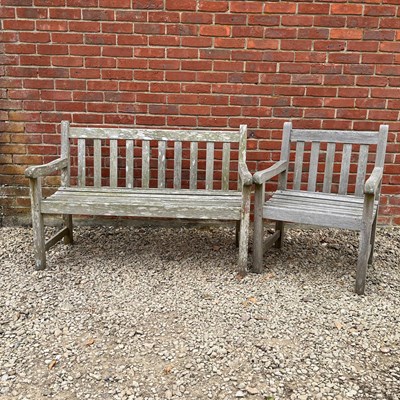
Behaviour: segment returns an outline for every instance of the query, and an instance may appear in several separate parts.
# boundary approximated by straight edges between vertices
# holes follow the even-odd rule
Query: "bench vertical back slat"
[[[64,123],[66,143],[71,145],[71,151],[78,156],[73,158],[73,182],[79,185],[99,188],[105,186],[117,189],[123,184],[126,188],[201,190],[230,190],[232,173],[240,163],[246,161],[246,125],[241,125],[239,130],[223,131],[190,130],[147,129],[72,127],[68,130],[68,124]],[[108,168],[108,176],[102,176],[102,168]],[[239,179],[238,190],[242,190],[238,171],[235,170]]]
[[[298,141],[296,144],[295,164],[294,167],[294,181],[293,188],[296,190],[300,190],[302,174],[303,165],[304,151],[304,145],[305,145],[304,141]]]
[[[368,145],[361,145],[360,148],[359,152],[359,156],[357,168],[356,185],[355,191],[355,195],[359,197],[362,197],[363,193],[366,174],[367,164],[368,159],[369,147]]]
[[[61,186],[66,187],[70,186],[70,154],[69,133],[70,125],[69,121],[61,121],[61,157],[67,158],[68,162],[68,168],[61,170]]]
[[[117,140],[110,140],[110,187],[116,188],[118,183],[118,144]]]
[[[182,142],[175,142],[174,145],[174,188],[176,189],[180,189],[182,185]]]
[[[222,166],[222,190],[228,190],[229,188],[229,182],[230,162],[230,143],[226,142],[223,145]]]
[[[206,149],[206,190],[212,190],[213,188],[214,165],[214,143],[212,142],[207,142]]]
[[[145,188],[149,188],[150,172],[150,142],[147,140],[143,140],[142,145],[142,187]]]
[[[158,188],[165,188],[165,181],[166,161],[166,142],[164,141],[159,141],[158,144]]]
[[[86,160],[85,143],[85,139],[78,139],[78,186],[85,186],[86,180]]]
[[[308,179],[308,191],[314,191],[316,190],[316,186],[318,167],[320,144],[319,142],[312,142],[311,149],[310,163]]]
[[[198,162],[198,143],[196,142],[191,142],[190,145],[190,189],[196,189],[197,187],[197,182]]]
[[[333,174],[333,169],[335,157],[335,153],[336,145],[335,143],[329,142],[327,145],[326,157],[325,162],[325,168],[323,186],[323,192],[328,193],[332,192],[331,191]]]
[[[349,179],[350,164],[351,160],[352,144],[347,144],[347,143],[343,145],[341,168],[339,186],[338,194],[347,194],[348,183]]]
[[[281,150],[280,160],[282,161],[284,160],[289,161],[290,159],[290,136],[292,127],[292,123],[290,122],[286,122],[284,123],[283,132]],[[280,174],[278,180],[278,189],[282,190],[286,188],[288,175],[287,170],[286,170]]]
[[[93,143],[94,149],[94,186],[97,187],[101,187],[101,139],[94,139],[94,145]]]
[[[324,130],[291,129],[290,142],[294,144],[295,150],[293,189],[302,190],[302,174],[308,173],[308,181],[307,190],[311,192],[321,190],[326,193],[337,193],[341,195],[351,194],[359,197],[363,195],[368,161],[375,152],[375,166],[383,167],[384,163],[388,126],[380,125],[379,133],[372,131],[346,131]],[[325,152],[325,167],[323,173],[323,185],[320,189],[318,167],[320,154]],[[341,150],[341,159],[335,154]],[[353,163],[357,165],[357,170],[352,168]],[[337,173],[340,167],[340,175]],[[308,155],[310,159],[308,164]]]
[[[134,142],[132,139],[128,139],[127,141],[126,139],[126,187],[129,188],[133,188],[134,184]]]

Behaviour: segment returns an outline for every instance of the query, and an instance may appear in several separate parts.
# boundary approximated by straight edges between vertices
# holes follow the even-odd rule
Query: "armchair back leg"
[[[279,249],[283,247],[282,246],[284,235],[284,222],[282,221],[277,221],[275,224],[275,231],[279,231],[280,233],[278,238],[275,243],[275,247]]]
[[[369,266],[370,265],[372,265],[374,257],[374,248],[376,231],[377,223],[378,210],[377,210],[372,226],[370,244],[370,253],[368,261]]]
[[[240,233],[240,221],[236,221],[235,236],[235,243],[236,247],[239,247]]]
[[[73,228],[72,215],[66,214],[64,214],[63,217],[65,227],[69,228],[68,229],[68,233],[64,236],[64,244],[73,244]]]
[[[245,276],[247,272],[248,248],[249,230],[250,214],[251,192],[251,186],[245,185],[243,188],[243,201],[241,215],[240,227],[239,250],[239,256],[238,267],[240,275]]]

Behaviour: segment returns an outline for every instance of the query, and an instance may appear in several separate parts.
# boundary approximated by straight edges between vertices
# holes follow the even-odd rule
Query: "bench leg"
[[[32,224],[34,241],[35,255],[35,262],[37,270],[41,270],[45,269],[46,265],[45,235],[44,232],[44,222],[43,215],[40,209],[41,195],[41,191],[40,178],[36,179],[30,179],[31,208],[32,210]]]
[[[235,236],[235,241],[236,247],[239,247],[240,235],[240,221],[236,221]]]
[[[239,248],[238,273],[243,276],[245,276],[247,272],[248,249],[249,231],[250,212],[251,192],[251,186],[243,186],[243,202],[242,206],[240,226],[239,243]]]
[[[68,229],[68,233],[64,236],[64,244],[73,244],[73,228],[72,215],[66,214],[64,214],[63,217],[65,227],[69,228]]]
[[[368,261],[369,266],[370,265],[372,265],[374,256],[374,249],[376,230],[377,225],[377,221],[378,211],[375,216],[374,221],[372,227],[370,243],[371,248],[370,249],[370,253]]]
[[[281,233],[275,243],[275,247],[281,250],[284,236],[284,222],[282,221],[277,221],[275,224],[275,231],[279,231]]]
[[[255,193],[254,216],[254,222],[253,245],[253,272],[258,273],[262,273],[263,263],[263,242],[264,226],[263,222],[262,209],[264,201],[264,185],[255,184]]]

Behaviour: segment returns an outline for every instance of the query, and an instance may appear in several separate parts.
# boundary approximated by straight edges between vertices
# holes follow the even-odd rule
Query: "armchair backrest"
[[[378,132],[370,131],[311,130],[307,129],[293,129],[291,121],[284,124],[281,153],[281,160],[289,160],[288,172],[281,175],[279,179],[279,188],[284,188],[314,192],[319,192],[345,194],[352,194],[359,197],[363,196],[363,190],[368,167],[374,166],[383,168],[385,157],[388,129],[388,125],[381,125]]]

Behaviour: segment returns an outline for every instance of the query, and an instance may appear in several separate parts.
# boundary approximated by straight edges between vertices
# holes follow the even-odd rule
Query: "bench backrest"
[[[384,164],[388,129],[388,125],[381,125],[379,132],[367,131],[312,130],[304,129],[293,129],[291,123],[287,121],[284,125],[281,154],[281,160],[291,160],[289,174],[290,179],[288,183],[288,174],[281,175],[279,183],[280,188],[290,188],[295,190],[320,191],[327,193],[350,194],[362,197],[367,170],[367,165],[372,165],[383,168]]]
[[[71,168],[76,170],[76,184],[82,187],[87,186],[102,187],[149,188],[153,186],[160,188],[171,187],[175,189],[241,190],[240,183],[235,185],[234,179],[237,175],[237,166],[240,161],[246,162],[247,125],[241,125],[238,131],[179,130],[151,129],[101,128],[71,127],[68,121],[63,121],[61,125],[62,137],[61,154],[69,159],[76,157],[76,162],[71,163],[68,173],[62,176],[62,185],[75,184],[69,173]]]

